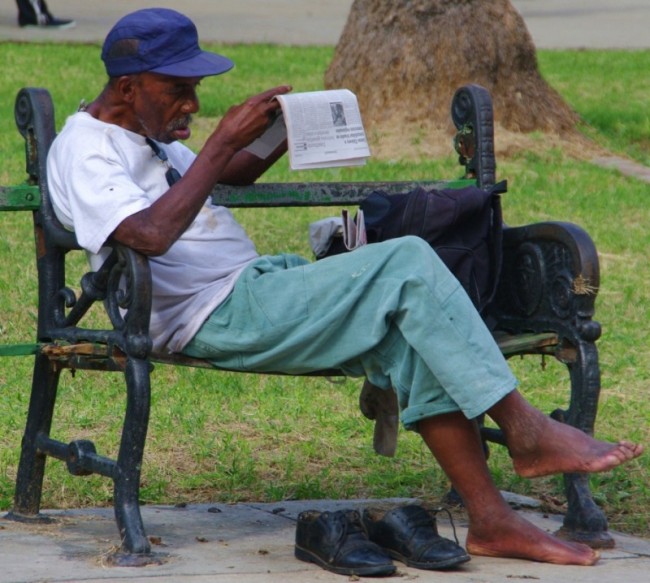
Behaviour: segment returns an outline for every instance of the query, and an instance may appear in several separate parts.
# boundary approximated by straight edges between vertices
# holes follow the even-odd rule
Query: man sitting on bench
[[[195,26],[187,17],[168,9],[144,9],[118,20],[104,42],[102,57],[110,80],[97,98],[70,117],[51,148],[48,160],[49,187],[59,221],[75,232],[78,242],[98,260],[114,240],[149,256],[153,279],[151,334],[156,348],[209,360],[216,366],[244,371],[302,373],[335,367],[352,376],[363,376],[382,389],[396,391],[403,426],[419,433],[461,496],[470,519],[466,550],[475,555],[522,558],[561,564],[592,565],[599,555],[586,545],[560,540],[528,523],[508,506],[491,480],[474,418],[487,413],[504,432],[516,473],[527,478],[557,473],[607,471],[642,454],[643,447],[629,442],[603,443],[572,427],[552,420],[530,405],[516,389],[517,382],[492,337],[465,292],[426,242],[413,237],[390,240],[312,263],[294,255],[261,256],[227,209],[213,205],[209,196],[215,184],[251,184],[286,151],[286,143],[263,161],[243,149],[267,128],[279,105],[273,97],[291,90],[283,85],[252,97],[227,111],[197,156],[178,142],[190,137],[190,120],[200,107],[196,90],[203,77],[225,73],[233,64],[225,57],[200,50]]]

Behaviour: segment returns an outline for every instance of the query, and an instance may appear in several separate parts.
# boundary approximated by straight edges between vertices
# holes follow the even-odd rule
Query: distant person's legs
[[[54,28],[69,28],[75,26],[75,21],[70,19],[63,19],[55,18],[50,12],[44,0],[16,0],[18,8],[18,23],[20,27],[34,26]]]

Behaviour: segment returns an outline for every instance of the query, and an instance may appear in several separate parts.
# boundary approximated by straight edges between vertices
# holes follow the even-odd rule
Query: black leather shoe
[[[388,555],[378,546],[369,540],[361,524],[359,513],[353,510],[342,510],[334,512],[305,511],[298,516],[295,549],[295,557],[303,561],[315,563],[325,569],[338,574],[345,575],[372,576],[391,575],[396,569]]]
[[[462,547],[452,541],[442,537],[438,534],[435,516],[419,505],[408,505],[388,511],[368,508],[363,511],[363,525],[370,539],[384,549],[391,557],[404,563],[408,566],[420,569],[447,569],[468,561],[470,557]]]

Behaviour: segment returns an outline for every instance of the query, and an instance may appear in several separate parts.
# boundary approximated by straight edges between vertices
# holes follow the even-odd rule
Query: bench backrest
[[[151,279],[147,258],[121,245],[115,245],[111,256],[99,271],[86,273],[81,282],[81,290],[78,294],[66,285],[66,255],[71,251],[80,249],[73,233],[65,229],[58,220],[52,207],[46,176],[47,153],[56,135],[54,106],[49,91],[39,88],[24,88],[17,94],[15,110],[16,124],[25,141],[28,185],[0,191],[0,203],[4,202],[6,208],[33,209],[36,241],[38,278],[38,342],[61,341],[71,343],[96,342],[115,347],[132,356],[144,358],[150,354],[151,344],[148,334],[151,299]],[[470,85],[457,90],[452,103],[452,118],[458,130],[455,145],[465,172],[461,178],[446,181],[319,183],[258,184],[242,187],[217,186],[211,194],[215,203],[231,207],[335,206],[358,203],[373,190],[380,189],[388,193],[410,191],[416,186],[457,187],[475,184],[487,189],[495,183],[492,104],[489,93],[480,86]],[[102,330],[80,327],[79,323],[97,301],[104,303],[111,322],[110,329]],[[126,279],[129,283],[127,294],[119,284]]]

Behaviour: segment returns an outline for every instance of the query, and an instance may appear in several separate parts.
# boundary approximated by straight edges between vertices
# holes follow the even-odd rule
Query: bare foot
[[[600,441],[573,427],[546,417],[543,419],[549,427],[541,433],[543,437],[533,449],[524,447],[520,450],[516,442],[510,450],[515,471],[522,477],[530,478],[559,473],[591,473],[608,471],[623,463],[639,456],[643,451],[643,446],[625,441],[614,443]]]
[[[598,552],[583,544],[561,540],[538,528],[521,517],[513,511],[505,515],[501,520],[493,516],[489,526],[485,528],[470,526],[466,543],[467,551],[472,555],[506,558],[516,558],[563,565],[576,565],[587,566],[594,565],[598,560],[600,556]]]
[[[597,440],[582,431],[564,423],[553,420],[525,401],[517,391],[513,391],[491,410],[490,414],[504,431],[515,470],[520,476],[530,478],[559,473],[590,473],[608,471],[623,463],[638,457],[643,451],[643,446],[626,441],[611,443]]]

